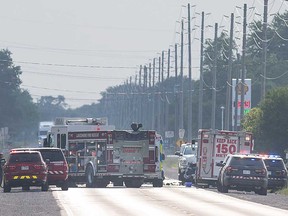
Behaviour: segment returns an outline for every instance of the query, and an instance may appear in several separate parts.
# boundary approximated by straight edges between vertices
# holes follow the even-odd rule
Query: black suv
[[[268,189],[276,190],[284,187],[287,187],[287,169],[282,158],[278,156],[270,156],[272,155],[264,157],[264,162],[268,171]]]
[[[216,164],[222,167],[220,171],[218,179],[217,186],[218,191],[224,193],[228,193],[228,189],[232,189],[240,191],[253,191],[257,194],[262,195],[267,195],[268,173],[262,157],[251,155],[246,155],[237,154],[233,155],[227,155],[224,161]]]

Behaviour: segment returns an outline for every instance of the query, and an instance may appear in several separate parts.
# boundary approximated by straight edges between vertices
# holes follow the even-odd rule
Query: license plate
[[[21,166],[21,170],[29,170],[29,166]]]
[[[243,174],[250,174],[250,170],[243,170]]]

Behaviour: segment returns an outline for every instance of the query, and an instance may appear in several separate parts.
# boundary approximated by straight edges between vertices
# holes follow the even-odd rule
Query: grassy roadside
[[[280,190],[276,192],[276,193],[288,196],[288,188],[287,187],[285,188]]]

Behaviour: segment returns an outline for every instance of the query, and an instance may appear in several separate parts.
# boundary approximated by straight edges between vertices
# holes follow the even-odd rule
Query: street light
[[[224,114],[224,111],[225,107],[223,106],[219,107],[221,108],[221,130],[223,130]]]

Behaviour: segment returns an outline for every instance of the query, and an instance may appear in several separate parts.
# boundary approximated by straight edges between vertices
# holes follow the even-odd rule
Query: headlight
[[[188,164],[187,161],[187,159],[186,158],[182,158],[181,160],[180,158],[180,165],[184,166]]]

